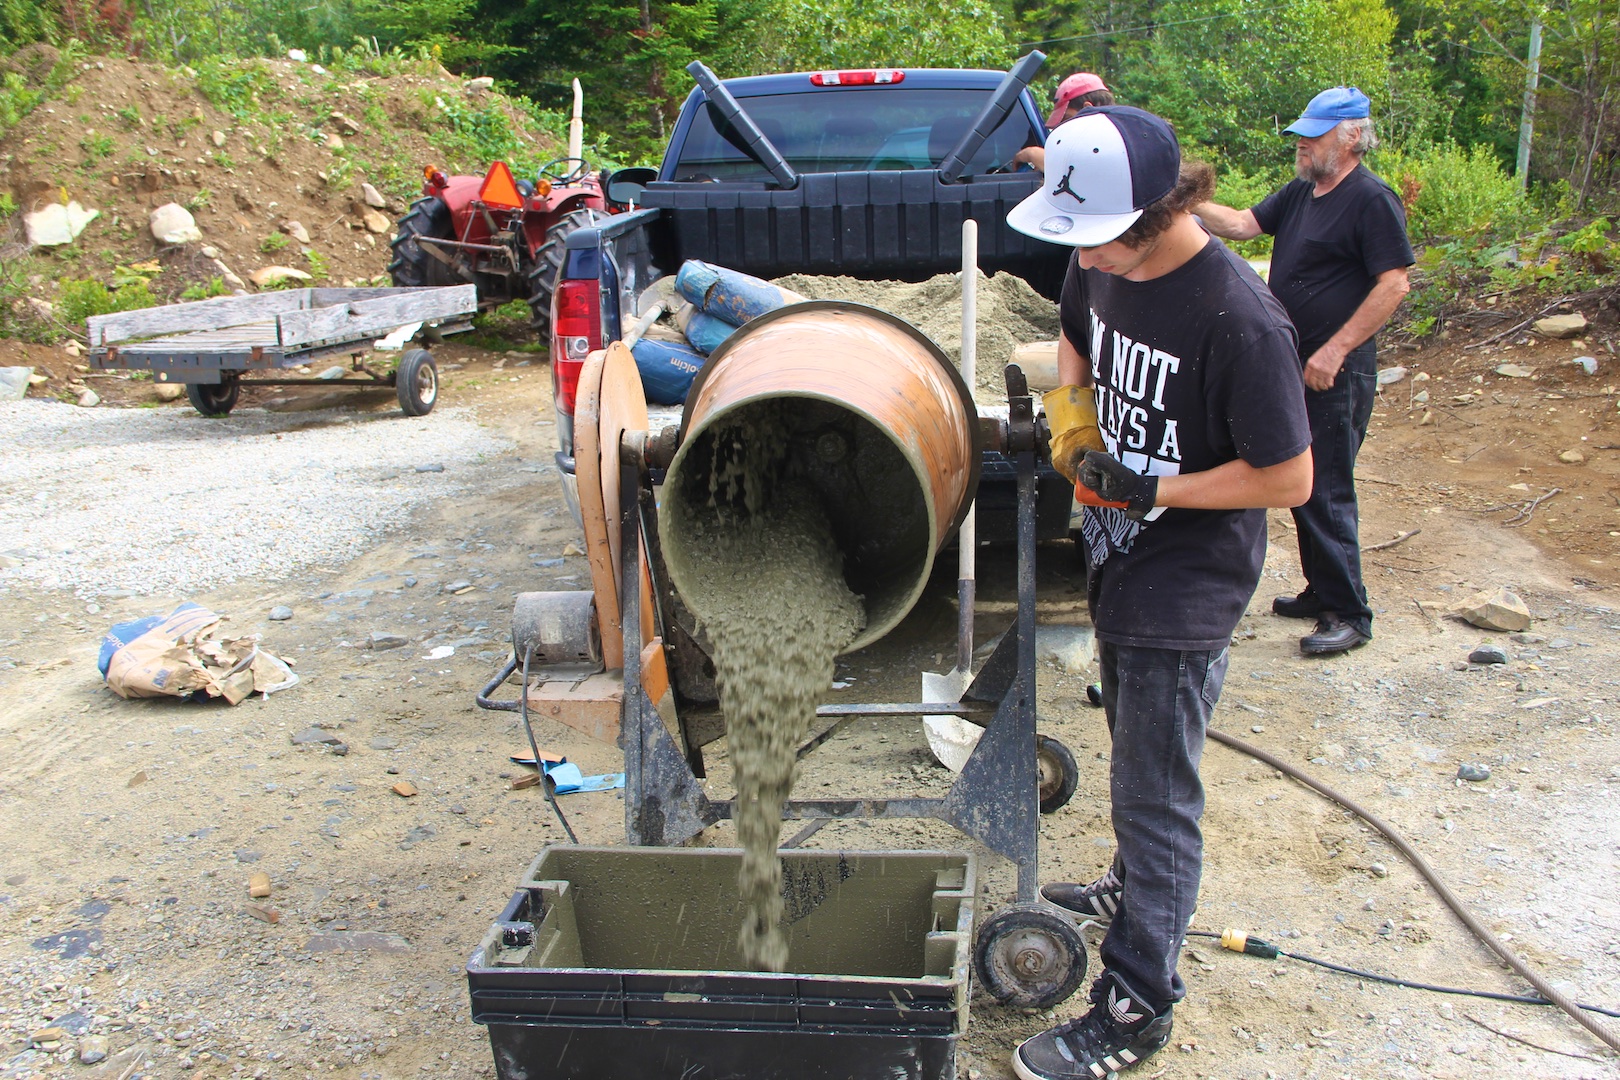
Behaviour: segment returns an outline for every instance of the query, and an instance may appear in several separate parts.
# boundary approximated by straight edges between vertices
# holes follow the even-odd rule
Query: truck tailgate
[[[921,280],[961,266],[961,225],[970,216],[981,224],[979,262],[985,272],[1010,271],[1029,281],[1043,296],[1057,298],[1071,250],[1027,237],[1005,226],[1006,214],[1043,182],[1038,171],[980,178],[965,183],[943,184],[934,170],[893,171],[805,174],[792,190],[737,183],[704,184],[653,182],[644,193],[644,206],[664,208],[679,259],[701,259],[769,279],[791,273],[840,274],[866,279]]]

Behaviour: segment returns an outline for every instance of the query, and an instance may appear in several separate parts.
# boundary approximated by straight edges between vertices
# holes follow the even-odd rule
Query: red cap
[[[1061,122],[1069,104],[1074,98],[1094,91],[1107,89],[1100,77],[1090,72],[1081,72],[1069,75],[1060,84],[1056,93],[1054,109],[1047,121],[1048,128],[1054,127]]]

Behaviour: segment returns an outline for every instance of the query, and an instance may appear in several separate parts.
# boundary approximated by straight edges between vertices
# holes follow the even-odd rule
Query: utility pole
[[[1539,64],[1542,41],[1542,26],[1539,16],[1533,18],[1530,29],[1530,39],[1527,63],[1527,81],[1523,104],[1517,151],[1516,172],[1518,186],[1521,192],[1527,189],[1534,116],[1539,76]]]

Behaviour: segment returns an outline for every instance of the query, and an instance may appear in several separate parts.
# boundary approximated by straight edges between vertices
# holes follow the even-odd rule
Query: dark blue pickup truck
[[[698,84],[683,106],[660,168],[616,172],[608,180],[612,199],[640,207],[571,234],[553,298],[551,352],[560,447],[558,461],[572,494],[574,397],[580,370],[588,354],[623,336],[636,321],[638,301],[654,282],[694,258],[768,279],[796,273],[917,282],[962,267],[962,223],[970,217],[979,224],[979,266],[986,272],[1012,272],[1055,301],[1071,250],[1034,240],[1007,227],[1005,214],[1041,184],[1041,174],[1011,162],[1020,148],[1045,142],[1042,115],[1027,84],[1045,57],[1032,52],[1007,72],[984,70],[882,69],[781,74],[719,80],[699,63],[689,68]],[[1002,455],[987,450],[978,493],[979,537],[1011,540],[1014,514],[1012,465]],[[1042,539],[1067,536],[1072,488],[1043,464],[1038,486],[1037,531]]]

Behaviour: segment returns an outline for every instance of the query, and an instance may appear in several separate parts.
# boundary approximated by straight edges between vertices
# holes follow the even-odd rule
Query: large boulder
[[[201,241],[202,234],[190,212],[178,204],[171,202],[150,211],[149,222],[150,230],[155,239],[164,244],[182,244]]]
[[[1550,338],[1575,338],[1586,330],[1588,324],[1586,318],[1581,313],[1569,313],[1549,316],[1535,321],[1533,327],[1537,333]]]
[[[29,244],[37,246],[59,246],[72,243],[90,222],[100,215],[100,211],[86,208],[75,200],[66,204],[52,203],[39,210],[23,215],[26,238]]]
[[[1455,612],[1458,616],[1473,625],[1481,628],[1502,631],[1526,631],[1531,624],[1532,617],[1524,601],[1512,592],[1504,588],[1479,592],[1465,600]]]

